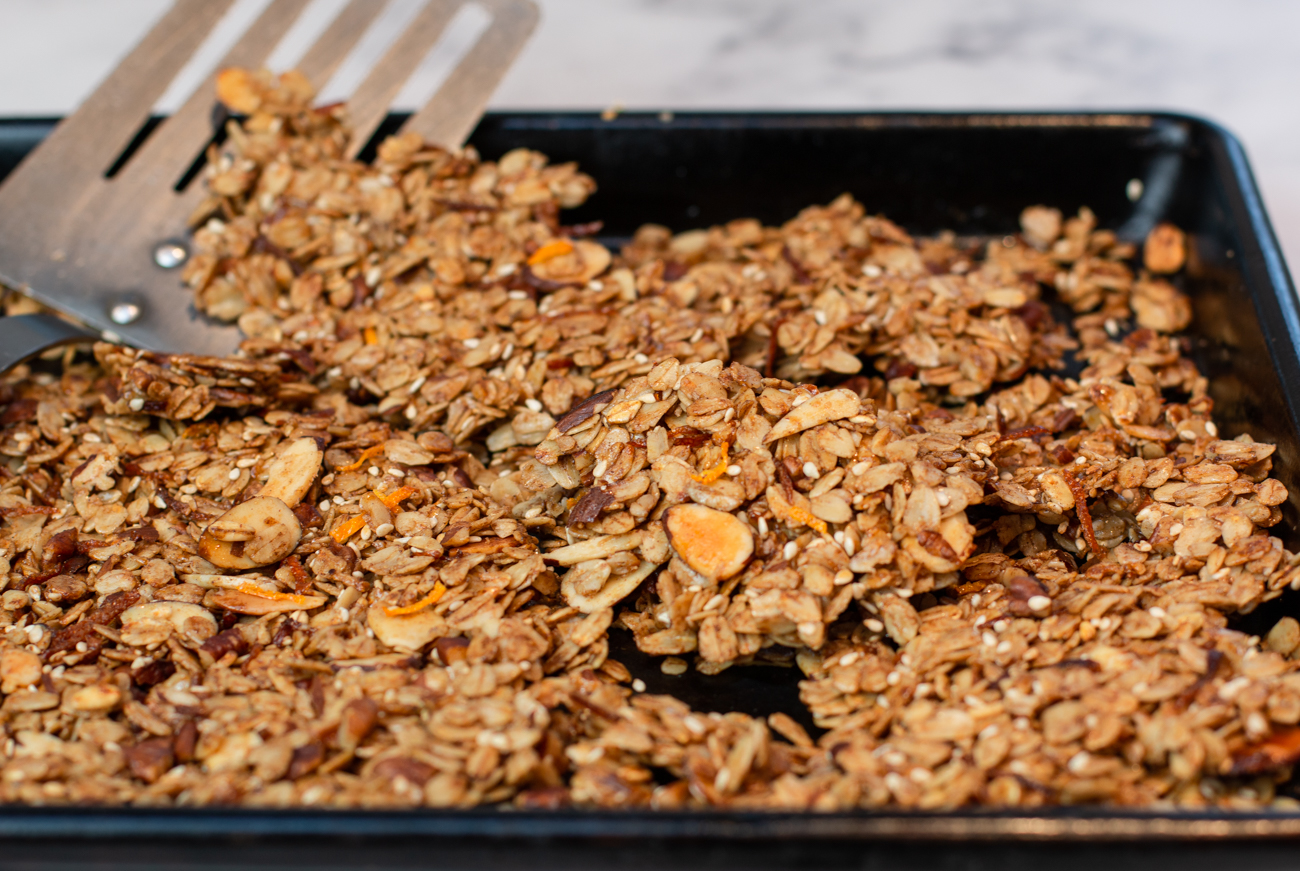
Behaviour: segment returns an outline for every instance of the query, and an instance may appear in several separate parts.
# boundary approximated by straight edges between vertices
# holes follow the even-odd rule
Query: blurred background
[[[1290,264],[1300,263],[1300,58],[1293,44],[1300,27],[1300,3],[1293,0],[1097,0],[1071,4],[1046,0],[599,0],[540,0],[542,23],[491,103],[500,109],[764,109],[1164,109],[1199,114],[1223,124],[1243,139]],[[0,116],[60,116],[75,107],[171,3],[162,0],[0,0]],[[379,54],[419,6],[411,0],[393,0],[361,50]],[[268,0],[239,0],[223,25],[233,40]],[[204,73],[201,58],[158,103],[161,110],[175,108]],[[472,43],[482,25],[472,15],[460,17],[446,36],[451,49]],[[271,60],[293,62],[293,34]],[[340,8],[345,0],[312,0],[321,13]],[[214,64],[223,49],[215,40],[206,61]],[[419,102],[420,84],[412,83],[408,106]]]

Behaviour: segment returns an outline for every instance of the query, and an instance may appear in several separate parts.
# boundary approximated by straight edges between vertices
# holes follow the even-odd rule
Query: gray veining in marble
[[[1035,0],[541,0],[544,23],[493,101],[498,108],[638,108],[1029,109],[1114,108],[1169,109],[1203,115],[1225,124],[1244,140],[1284,247],[1300,263],[1300,53],[1300,3],[1289,0],[1092,0],[1080,3]],[[0,115],[63,113],[73,106],[160,13],[167,0],[0,0]],[[266,0],[238,0],[246,15]]]

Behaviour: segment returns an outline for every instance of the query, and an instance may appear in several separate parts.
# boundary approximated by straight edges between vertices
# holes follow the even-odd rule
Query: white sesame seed
[[[727,475],[733,477],[738,476],[741,472],[741,466],[733,464],[727,467],[726,471]]]
[[[543,411],[543,405],[539,400],[530,397],[525,400],[525,405],[531,412],[539,413]]]
[[[765,518],[759,517],[757,521],[757,527],[760,535],[764,535],[768,533],[768,525]]]
[[[1047,596],[1041,595],[1035,595],[1028,599],[1027,604],[1031,611],[1039,612],[1048,610],[1051,606],[1051,600]]]
[[[370,466],[368,469],[368,474],[372,476],[379,476],[381,473],[380,469],[376,466]]]
[[[784,546],[783,553],[784,559],[788,561],[793,559],[798,552],[799,548],[797,542],[791,541]]]
[[[1218,437],[1218,430],[1217,425],[1212,422],[1205,422],[1204,428],[1207,435],[1211,437]]]
[[[814,480],[821,477],[816,465],[809,461],[804,463],[802,470],[805,476]]]
[[[643,353],[639,353],[634,356],[634,361],[639,365],[646,365],[649,361],[649,357]]]
[[[864,626],[869,630],[873,632],[883,632],[884,628],[883,622],[875,618],[867,618],[864,622]]]
[[[645,692],[646,688],[646,685],[643,680],[638,678],[633,680],[632,685],[634,692],[641,693]]]
[[[471,337],[463,340],[463,345],[468,349],[472,350],[478,348],[480,344],[480,339]]]
[[[228,474],[228,478],[232,481],[238,480],[240,476],[241,472],[239,468],[235,468],[230,470]]]
[[[142,410],[144,406],[144,398],[137,397],[130,400],[128,404],[131,410],[135,412],[138,412]]]

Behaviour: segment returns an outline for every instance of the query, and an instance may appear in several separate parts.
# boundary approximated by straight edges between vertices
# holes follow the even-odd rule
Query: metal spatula
[[[234,0],[179,0],[86,101],[22,162],[0,188],[0,280],[77,319],[98,334],[107,332],[146,350],[222,355],[234,351],[240,338],[236,327],[211,321],[196,311],[177,269],[188,256],[185,220],[204,195],[200,180],[179,191],[175,187],[212,139],[216,70],[176,113],[161,123],[111,179],[105,174],[147,120],[156,102]],[[532,0],[475,0],[492,21],[427,104],[403,125],[439,145],[458,148],[473,129],[489,97],[534,28],[538,15]],[[388,113],[390,103],[434,45],[465,0],[430,0],[353,93],[347,104],[354,132],[352,156],[362,148]],[[386,4],[378,0],[351,0],[297,65],[320,90]],[[310,0],[274,0],[217,66],[257,68],[266,60]],[[49,316],[29,315],[4,319],[0,367],[6,367],[54,345],[76,340],[81,334]]]

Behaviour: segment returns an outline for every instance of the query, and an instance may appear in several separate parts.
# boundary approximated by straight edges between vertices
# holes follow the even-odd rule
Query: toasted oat
[[[1021,214],[1022,235],[993,240],[916,239],[846,196],[771,228],[750,219],[677,234],[647,225],[618,253],[558,219],[595,189],[577,168],[520,148],[493,162],[400,136],[382,143],[373,166],[342,160],[348,133],[339,107],[314,108],[303,77],[227,69],[216,82],[220,99],[242,115],[210,165],[185,279],[205,313],[238,322],[248,338],[234,358],[159,355],[100,344],[93,363],[68,360],[59,379],[19,366],[0,383],[0,723],[0,800],[33,803],[394,807],[474,805],[835,809],[1098,802],[1246,807],[1268,803],[1300,754],[1300,627],[1285,617],[1261,640],[1230,629],[1229,620],[1300,585],[1300,561],[1272,534],[1288,492],[1270,473],[1275,447],[1217,431],[1207,384],[1173,334],[1190,323],[1191,303],[1171,282],[1133,271],[1134,247],[1097,228],[1095,215],[1034,205]],[[620,626],[671,675],[794,660],[803,671],[803,712],[704,714],[646,687],[608,652]],[[1176,273],[1187,257],[1181,232],[1161,226],[1143,248],[1150,273]],[[1072,349],[1085,366],[1076,379],[1058,372]],[[1077,313],[1070,325],[1052,319],[1051,298]]]

